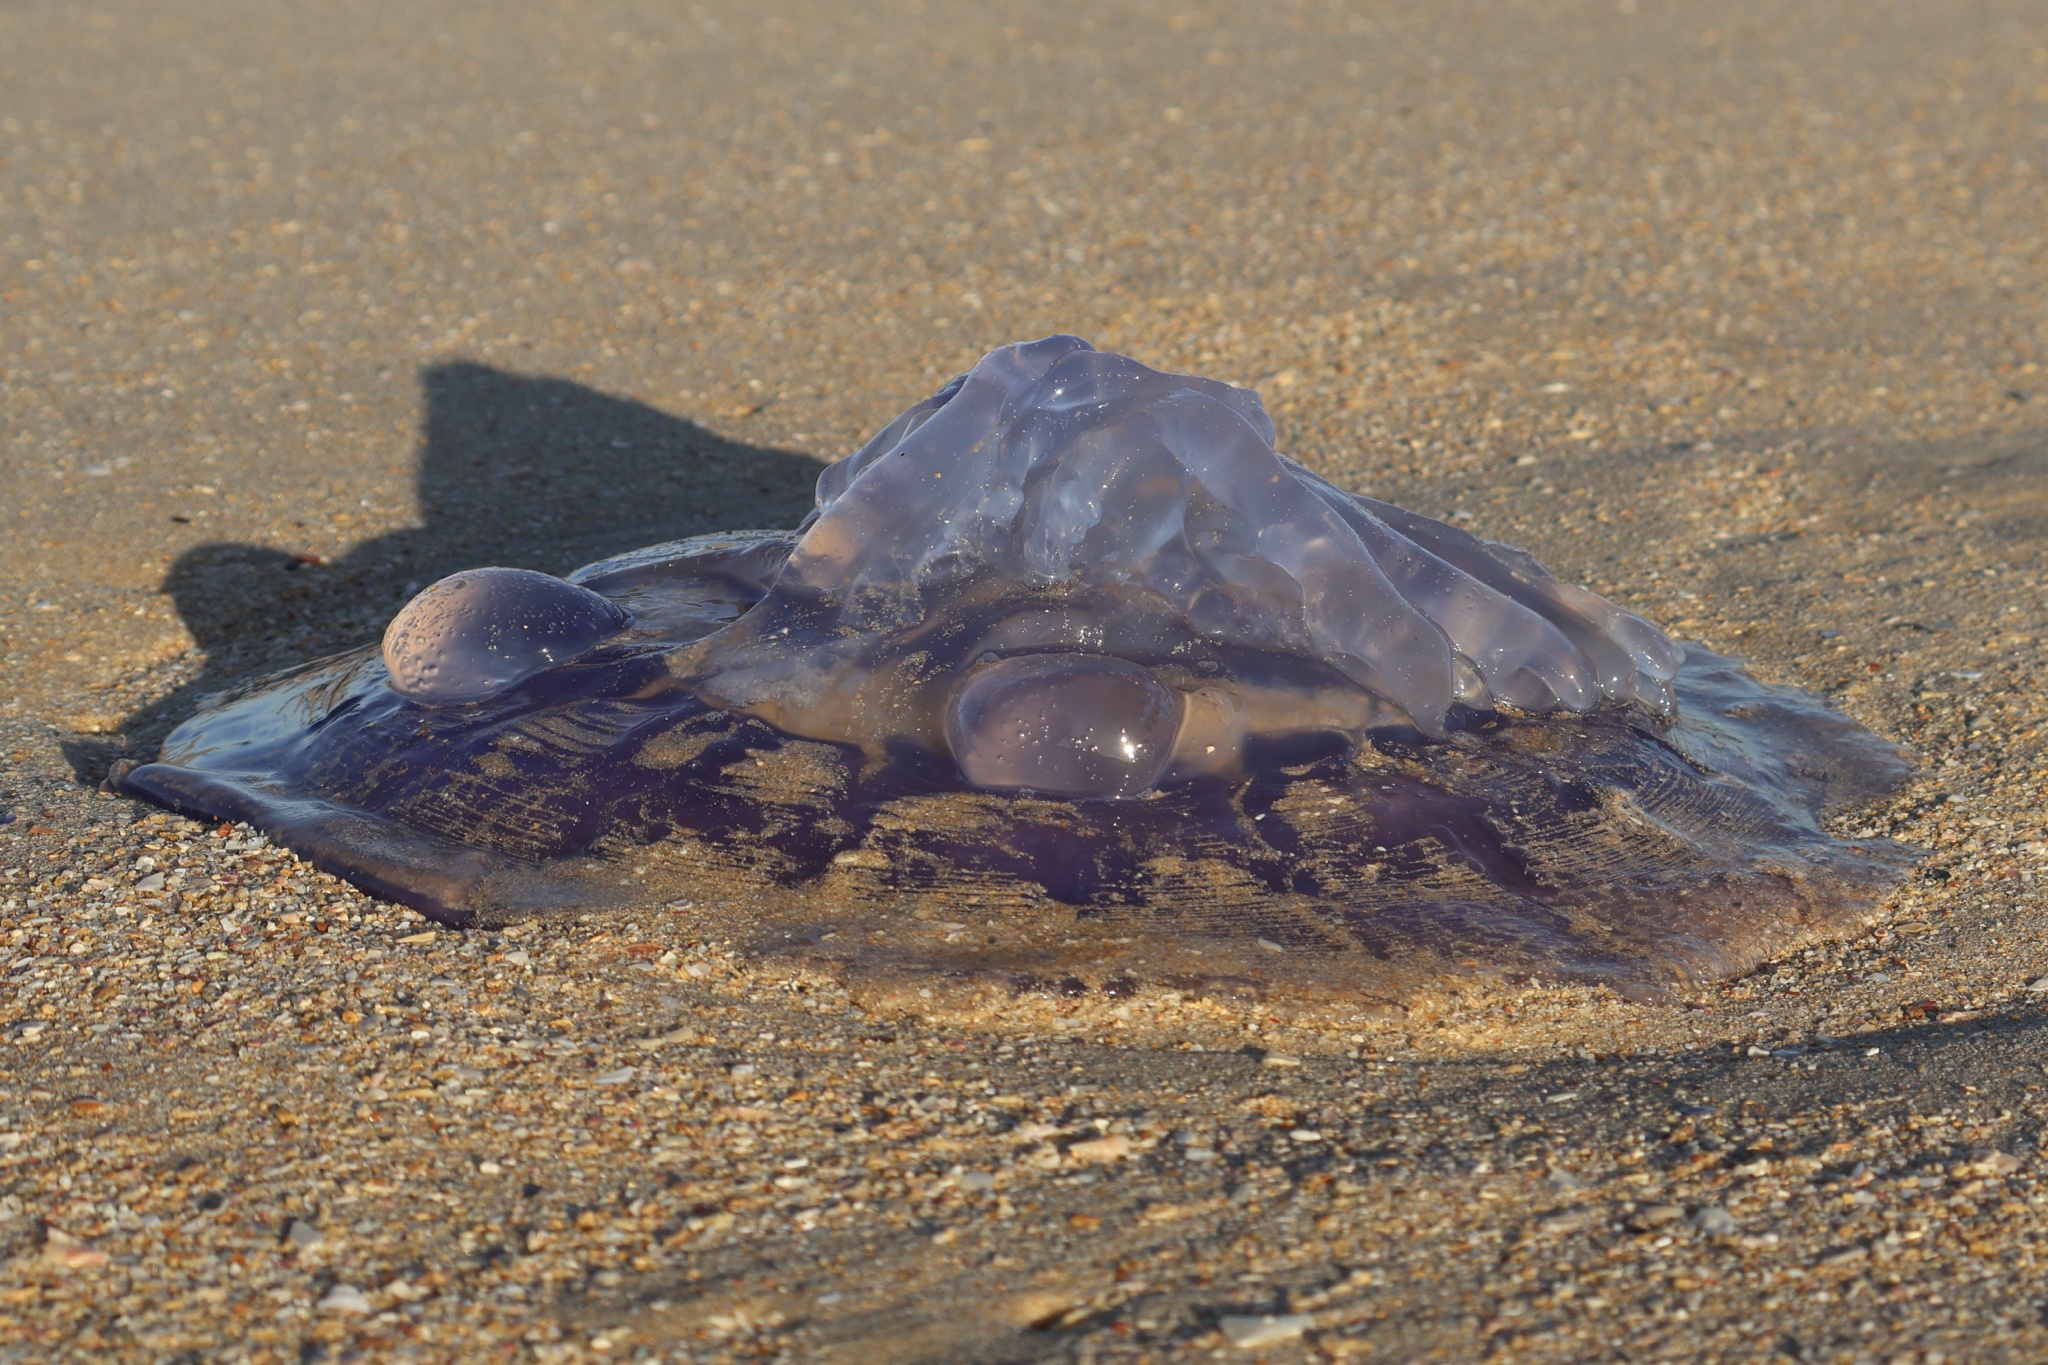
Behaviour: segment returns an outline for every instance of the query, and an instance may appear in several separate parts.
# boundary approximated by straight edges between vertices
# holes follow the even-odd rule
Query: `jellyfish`
[[[119,790],[184,811],[247,822],[364,889],[460,927],[573,909],[676,904],[740,941],[857,977],[1126,990],[1138,982],[1332,1000],[1394,1000],[1451,980],[1559,980],[1648,992],[1733,973],[1859,922],[1911,866],[1914,849],[1828,834],[1830,816],[1893,790],[1909,769],[1904,753],[1807,692],[1755,681],[1733,660],[1671,639],[1643,616],[1555,577],[1528,553],[1335,485],[1275,449],[1275,427],[1253,390],[1176,374],[1060,336],[998,348],[818,476],[815,510],[792,531],[741,530],[651,546],[556,576],[483,567],[433,583],[400,611],[380,642],[267,681],[192,717],[169,736],[157,761],[117,772]]]

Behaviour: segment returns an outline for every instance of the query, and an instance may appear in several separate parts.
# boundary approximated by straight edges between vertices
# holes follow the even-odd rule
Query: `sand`
[[[2043,336],[2048,23],[2033,5],[1579,3],[1206,5],[648,4],[10,5],[0,24],[0,851],[0,1353],[11,1359],[1151,1359],[1995,1361],[2048,1356],[2043,1314],[2043,852]],[[990,345],[1054,331],[1262,389],[1288,449],[1339,482],[1531,548],[1560,571],[1778,680],[1818,690],[1919,755],[1913,784],[1841,830],[1932,850],[1863,935],[1658,1004],[1554,989],[1311,1021],[1166,993],[947,1012],[736,955],[681,908],[458,936],[366,898],[257,840],[96,793],[108,763],[146,755],[207,692],[371,638],[416,585],[482,562],[556,570],[660,538],[799,517],[817,469]]]

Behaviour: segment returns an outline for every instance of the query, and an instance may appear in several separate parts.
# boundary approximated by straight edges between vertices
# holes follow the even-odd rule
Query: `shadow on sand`
[[[419,587],[464,568],[501,565],[561,573],[611,553],[695,534],[736,528],[794,526],[808,510],[820,462],[801,453],[741,444],[639,402],[611,397],[564,379],[520,376],[469,362],[424,371],[425,417],[417,489],[422,525],[378,535],[326,565],[306,565],[286,549],[256,544],[210,543],[191,548],[174,563],[162,584],[206,658],[200,674],[125,719],[121,736],[75,737],[65,749],[78,778],[96,784],[116,758],[153,758],[165,735],[213,695],[245,681],[378,639],[390,617]]]

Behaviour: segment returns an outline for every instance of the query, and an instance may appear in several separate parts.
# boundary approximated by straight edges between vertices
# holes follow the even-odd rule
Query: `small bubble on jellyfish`
[[[461,572],[436,582],[413,598],[389,624],[381,646],[393,690],[413,701],[433,703],[471,702],[499,694],[538,674],[586,654],[630,623],[627,613],[597,593],[552,576],[528,570],[492,567]]]
[[[946,717],[947,738],[963,776],[973,786],[989,790],[1025,790],[1065,797],[1128,797],[1144,792],[1157,782],[1171,757],[1184,710],[1180,695],[1144,667],[1111,656],[1054,654],[1005,657],[975,671],[956,689]]]

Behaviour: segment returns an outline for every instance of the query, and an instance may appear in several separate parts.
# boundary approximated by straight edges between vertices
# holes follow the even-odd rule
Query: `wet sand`
[[[1545,4],[1281,6],[571,3],[518,10],[373,1],[297,13],[259,4],[10,6],[0,29],[0,819],[0,1353],[11,1359],[1357,1359],[1983,1361],[2046,1356],[2042,905],[2043,406],[2048,20],[2033,6]],[[799,518],[817,468],[995,343],[1053,331],[1262,389],[1287,449],[1341,484],[1470,525],[1776,680],[1812,688],[1919,755],[1913,783],[1839,829],[1931,850],[1865,934],[1657,1004],[1562,990],[1310,1018],[1151,991],[1123,1002],[1039,996],[951,1010],[737,955],[688,907],[457,936],[362,896],[257,840],[97,794],[112,761],[145,756],[208,692],[371,639],[417,584],[483,562],[558,570],[660,538]]]

